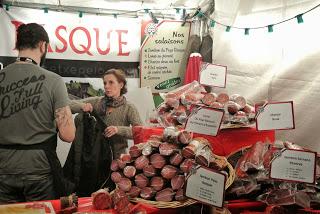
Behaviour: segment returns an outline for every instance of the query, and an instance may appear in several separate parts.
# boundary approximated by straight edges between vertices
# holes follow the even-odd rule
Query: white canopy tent
[[[318,114],[320,99],[320,83],[319,79],[320,55],[320,44],[318,40],[320,32],[317,28],[320,17],[320,7],[303,15],[304,23],[298,24],[295,18],[289,21],[274,26],[274,32],[268,34],[268,27],[250,30],[249,35],[245,35],[244,30],[231,29],[229,33],[221,26],[214,27],[213,62],[228,66],[228,82],[227,88],[230,93],[239,93],[255,101],[266,99],[274,101],[294,101],[295,130],[276,131],[277,139],[288,140],[319,152],[320,136],[318,129],[320,118]],[[234,1],[229,0],[225,1],[216,1],[216,11],[214,15],[215,19],[228,25],[248,28],[264,26],[285,20],[305,12],[319,4],[320,1],[294,1],[290,0],[278,1]]]
[[[112,15],[116,14],[120,16],[139,16],[144,14],[144,9],[154,10],[152,11],[162,17],[175,17],[176,11],[171,9],[175,8],[186,9],[191,10],[197,7],[202,4],[200,0],[180,0],[176,1],[166,0],[159,1],[151,0],[138,1],[134,0],[126,0],[122,1],[112,0],[75,0],[77,1],[69,0],[47,0],[43,1],[39,0],[15,0],[13,1],[4,1],[4,3],[16,6],[36,8],[48,8],[53,10],[73,12],[83,11],[84,12],[102,15]]]
[[[209,19],[216,20],[216,25],[209,30],[213,38],[213,62],[228,66],[227,90],[230,94],[239,93],[253,101],[267,100],[278,101],[294,101],[295,126],[294,130],[277,131],[277,138],[291,141],[305,147],[320,152],[320,132],[317,127],[320,122],[319,112],[320,108],[320,63],[320,32],[318,28],[318,22],[320,18],[320,6],[309,12],[306,11],[320,4],[320,0],[272,0],[268,1],[260,0],[215,0],[215,10]],[[139,16],[143,14],[145,9],[154,10],[156,15],[173,18],[175,13],[175,8],[187,8],[190,13],[195,11],[199,6],[204,12],[208,8],[208,4],[213,1],[185,0],[163,0],[159,1],[151,0],[140,1],[94,0],[22,0],[20,1],[3,1],[8,4],[42,8],[46,6],[50,9],[72,11],[76,12],[81,10],[91,13],[112,15],[116,13],[120,15]],[[298,24],[295,16],[303,14],[304,23]],[[273,25],[273,32],[268,33],[268,25]],[[231,26],[230,32],[225,31],[225,26]],[[249,35],[244,34],[245,27],[249,29]],[[292,19],[282,23],[274,24],[291,18]]]

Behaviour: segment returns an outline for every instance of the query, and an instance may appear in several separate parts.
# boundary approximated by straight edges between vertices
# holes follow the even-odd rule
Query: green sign
[[[162,82],[155,86],[156,91],[157,90],[160,90],[169,89],[181,83],[181,78],[179,77],[175,78],[174,78],[166,80]]]

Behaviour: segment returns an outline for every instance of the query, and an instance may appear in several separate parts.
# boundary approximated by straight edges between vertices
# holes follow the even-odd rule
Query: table
[[[92,198],[90,197],[83,197],[78,199],[78,212],[89,212],[109,214],[117,214],[117,213],[114,209],[102,210],[95,210],[92,205]],[[146,205],[140,204],[140,207],[142,207],[146,209],[146,213],[149,214],[177,214],[179,213],[179,209],[160,209],[153,207],[148,206],[150,205]],[[51,202],[52,206],[57,214],[59,210],[60,212],[60,200],[50,200],[46,202]]]
[[[275,131],[258,131],[253,127],[248,127],[244,128],[225,129],[221,130],[217,136],[213,136],[198,134],[194,133],[194,137],[203,137],[207,139],[211,144],[213,151],[216,155],[224,156],[228,156],[242,149],[243,148],[248,147],[259,141],[265,141],[269,140],[272,143],[275,139]],[[134,128],[134,144],[145,142],[148,140],[151,135],[162,135],[164,128],[160,127],[150,127],[138,126]],[[79,198],[79,203],[78,212],[89,212],[116,213],[113,209],[105,210],[94,210],[92,206],[92,200],[89,196],[88,198]],[[242,203],[227,203],[226,207],[234,211],[239,210],[239,206],[246,206],[247,208],[258,206],[259,208],[263,207],[264,208],[262,203],[258,202],[247,202],[246,204]],[[156,209],[146,213],[172,214],[176,214],[180,213],[181,209]],[[54,200],[50,201],[56,211],[60,210],[60,200]]]

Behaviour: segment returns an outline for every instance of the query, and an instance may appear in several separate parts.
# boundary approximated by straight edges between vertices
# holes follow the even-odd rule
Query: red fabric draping
[[[102,210],[95,210],[92,205],[92,199],[93,198],[89,197],[78,198],[78,212],[84,212],[82,213],[89,212],[100,213],[98,212],[104,213],[117,214],[117,213],[114,209]],[[134,210],[137,211],[141,211],[142,213],[153,214],[162,214],[160,213],[167,214],[175,214],[177,213],[172,211],[174,210],[169,209],[165,209],[161,211],[157,208],[154,207],[147,204],[146,204],[139,203],[134,205]],[[60,209],[60,200],[51,200],[47,202],[51,202],[52,205],[56,213],[59,213]]]
[[[253,201],[242,199],[244,200],[238,200],[228,201],[225,206],[232,214],[242,214],[249,211],[251,212],[252,211],[259,212],[264,211],[267,206],[267,205],[261,202],[257,201]]]
[[[255,201],[251,201],[247,199],[243,199],[239,200],[226,201],[225,207],[233,214],[260,214],[271,213],[267,211],[273,206],[268,206],[261,202]],[[91,201],[93,200],[89,197],[84,198],[79,198],[79,203],[78,212],[86,213],[86,212],[90,213],[94,212],[95,213],[105,213],[116,214],[116,211],[112,209],[104,210],[97,210],[93,209]],[[183,208],[171,209],[162,209],[153,208],[146,210],[145,214],[177,214],[181,213]],[[51,202],[55,212],[59,214],[60,208],[60,200],[51,200],[46,202]],[[299,213],[320,213],[320,210],[306,209],[299,209]],[[148,207],[149,205],[139,204],[135,206]]]
[[[258,131],[253,127],[251,128],[247,128],[225,129],[221,130],[217,136],[212,136],[194,133],[194,137],[203,137],[207,139],[211,144],[213,151],[216,155],[225,156],[232,154],[240,150],[245,147],[248,147],[259,141],[263,141],[270,140],[272,143],[275,139],[275,131]],[[133,128],[133,136],[135,144],[145,142],[148,140],[151,135],[162,135],[163,131],[163,127],[149,127],[137,126]]]
[[[109,212],[111,214],[116,214],[115,210],[111,209],[105,210],[97,210],[93,209],[92,204],[92,198],[90,197],[85,197],[83,198],[79,198],[78,201],[78,212],[93,212],[93,211],[98,213],[99,212]],[[47,202],[51,202],[52,205],[56,213],[58,213],[61,209],[60,204],[60,200],[51,200]]]
[[[198,53],[192,53],[189,58],[187,68],[185,73],[184,84],[185,85],[194,81],[194,80],[199,81],[200,72],[200,68],[202,63],[202,58],[200,54]]]

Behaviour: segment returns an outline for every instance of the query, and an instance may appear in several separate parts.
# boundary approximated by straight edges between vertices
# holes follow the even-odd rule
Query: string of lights
[[[268,32],[271,33],[273,32],[273,28],[275,25],[279,25],[285,22],[287,22],[294,19],[297,19],[297,23],[300,24],[304,22],[303,17],[303,15],[312,11],[319,7],[320,7],[320,4],[319,4],[304,12],[290,18],[271,24],[261,26],[249,27],[239,27],[225,24],[218,21],[207,16],[200,10],[198,11],[197,16],[198,18],[202,18],[204,17],[210,20],[210,27],[214,28],[216,24],[225,27],[225,32],[230,32],[232,28],[236,29],[243,30],[245,35],[249,35],[249,30],[252,29],[258,29],[267,28]]]

